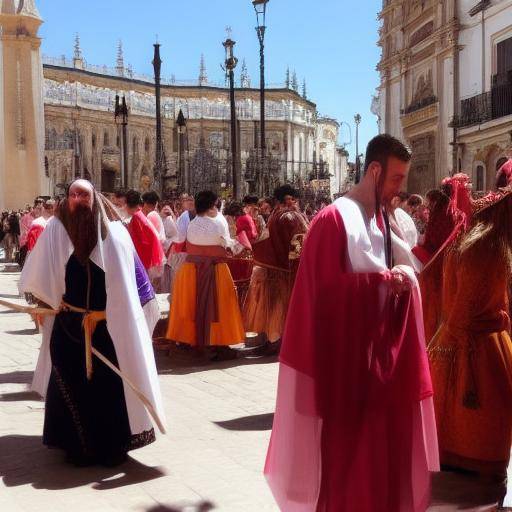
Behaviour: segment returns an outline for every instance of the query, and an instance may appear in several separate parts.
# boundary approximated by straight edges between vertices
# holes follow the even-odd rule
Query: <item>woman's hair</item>
[[[494,252],[507,263],[509,269],[512,262],[512,227],[511,223],[512,217],[512,193],[508,195],[494,204],[474,214],[472,225],[469,230],[460,242],[459,247],[461,254],[479,244],[483,244],[486,249]]]
[[[239,202],[234,201],[227,204],[224,209],[224,214],[229,216],[236,217],[242,216],[244,213],[242,204]]]
[[[198,215],[202,214],[215,207],[218,197],[214,192],[210,191],[201,191],[196,195],[195,200],[195,208]]]

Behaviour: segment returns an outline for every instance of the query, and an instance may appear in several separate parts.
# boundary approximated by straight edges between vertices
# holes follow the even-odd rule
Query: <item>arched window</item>
[[[119,149],[120,147],[120,139],[119,134],[116,139],[116,145]]]
[[[146,137],[145,142],[145,152],[148,153],[149,153],[150,149],[150,142],[149,137]]]
[[[92,148],[96,148],[96,137],[95,133],[93,133],[91,139]]]
[[[107,131],[104,132],[104,136],[103,145],[105,146],[109,146],[109,136]]]
[[[483,165],[478,165],[476,169],[476,187],[477,191],[483,191],[485,186],[484,181],[484,169]]]

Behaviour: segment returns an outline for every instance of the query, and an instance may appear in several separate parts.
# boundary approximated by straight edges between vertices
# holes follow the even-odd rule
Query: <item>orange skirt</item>
[[[254,265],[248,293],[244,306],[244,320],[247,331],[259,333],[264,333],[271,342],[277,341],[283,333],[291,293],[290,274],[286,272]]]
[[[171,340],[196,346],[196,327],[195,323],[196,307],[196,269],[195,264],[186,262],[180,268],[173,283],[172,300],[166,337]],[[245,331],[243,326],[241,314],[233,281],[228,266],[224,263],[220,263],[215,266],[216,278],[218,313],[218,321],[211,324],[210,333],[210,345],[231,345],[241,343],[245,338]]]
[[[439,440],[441,463],[488,474],[502,474],[506,469],[510,455],[512,436],[512,342],[507,331],[475,334],[472,344],[475,349],[471,358],[469,349],[470,345],[467,335],[451,334],[444,324],[429,346],[429,354],[434,390],[434,400]]]

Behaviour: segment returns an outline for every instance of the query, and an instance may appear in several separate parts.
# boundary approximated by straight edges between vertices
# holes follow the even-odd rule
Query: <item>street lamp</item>
[[[230,90],[231,125],[231,141],[232,163],[233,194],[234,199],[240,199],[241,195],[240,190],[240,184],[238,168],[237,133],[237,127],[236,110],[234,86],[234,70],[236,67],[238,60],[233,53],[233,49],[236,42],[229,37],[223,43],[226,55],[225,62],[225,68],[229,78]]]
[[[355,180],[356,184],[359,183],[361,177],[360,172],[360,163],[359,154],[358,139],[358,135],[359,125],[361,121],[361,115],[359,114],[355,114],[354,119],[356,127],[356,160],[355,164],[356,168],[356,175]]]
[[[122,128],[122,163],[121,167],[122,171],[121,175],[122,177],[122,186],[126,188],[129,186],[128,181],[128,150],[127,135],[128,113],[128,109],[125,96],[123,95],[121,103],[119,95],[116,95],[115,100],[115,108],[114,115],[116,124],[121,124]]]
[[[162,195],[163,186],[162,177],[165,170],[165,158],[163,149],[162,134],[161,103],[161,69],[162,61],[160,57],[160,43],[154,43],[154,57],[152,62],[154,70],[155,89],[156,111],[156,149],[155,156],[154,179],[154,189]]]
[[[265,72],[264,49],[264,42],[266,27],[266,13],[267,5],[269,0],[251,0],[256,14],[257,24],[256,30],[258,39],[260,46],[260,151],[261,153],[259,175],[257,181],[260,187],[262,186],[262,177],[264,166],[264,161],[266,154],[265,121]],[[260,193],[265,192],[260,189]]]
[[[184,146],[184,135],[186,131],[186,120],[183,113],[180,108],[177,118],[176,122],[178,135],[178,178],[180,183],[183,188],[182,192],[187,192],[188,194],[189,189],[188,178],[187,174],[184,169],[184,160],[183,156]]]

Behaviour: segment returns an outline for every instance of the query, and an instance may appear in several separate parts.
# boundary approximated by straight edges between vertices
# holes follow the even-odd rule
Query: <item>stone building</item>
[[[412,147],[414,155],[408,185],[409,191],[423,193],[439,184],[442,177],[463,169],[471,175],[478,189],[490,188],[490,180],[510,143],[512,97],[511,92],[512,47],[508,41],[512,34],[512,0],[446,0],[442,2],[434,0],[384,0],[380,17],[382,21],[379,43],[382,48],[382,56],[378,68],[381,78],[377,102],[380,131],[390,133],[404,140]]]
[[[118,185],[143,189],[152,188],[155,156],[155,102],[154,87],[149,77],[136,77],[126,69],[91,68],[75,58],[73,62],[45,59],[44,70],[44,92],[46,143],[45,160],[53,188],[56,193],[75,176],[85,176],[105,191],[110,191]],[[164,188],[168,193],[187,188],[191,193],[206,187],[228,190],[231,178],[230,123],[229,90],[217,85],[177,85],[169,82],[162,86],[163,135],[167,169],[164,179]],[[313,167],[315,145],[331,143],[331,139],[323,143],[323,133],[316,134],[316,106],[292,90],[280,88],[266,90],[266,142],[269,155],[268,190],[278,182],[289,181],[299,183],[306,180]],[[259,117],[259,89],[239,88],[236,92],[238,127],[242,168],[248,191],[258,169]],[[129,112],[127,131],[128,155],[128,183],[122,183],[121,168],[122,127],[114,121],[115,95],[125,96]],[[181,110],[185,124],[182,129],[176,121]],[[331,160],[335,152],[333,147],[328,156]]]
[[[472,176],[474,189],[479,190],[486,190],[494,188],[496,172],[511,154],[512,144],[512,0],[490,1],[460,0],[460,19],[461,27],[459,40],[460,48],[460,106],[454,124],[457,136],[458,166]]]
[[[38,36],[38,31],[42,21],[33,0],[0,0],[0,209],[18,207],[32,201],[36,195],[49,190],[43,166],[44,134],[43,101],[42,95],[43,81],[40,53],[41,40]]]
[[[448,125],[453,117],[456,100],[454,96],[454,82],[459,24],[455,12],[456,0],[384,0],[380,17],[382,21],[379,44],[382,48],[382,57],[378,67],[381,77],[379,93],[380,111],[380,131],[390,133],[404,140],[412,147],[414,156],[409,177],[408,187],[410,191],[423,193],[434,186],[453,169],[453,153],[452,149],[453,131]]]
[[[156,147],[155,126],[156,104],[153,77],[136,74],[124,61],[122,45],[119,44],[115,67],[89,65],[85,60],[77,36],[72,59],[40,57],[37,31],[42,22],[33,0],[0,0],[0,84],[0,125],[5,128],[0,134],[0,208],[19,207],[33,200],[36,195],[59,195],[73,178],[80,177],[90,179],[99,189],[109,192],[120,186],[148,190],[155,185],[154,171]],[[337,159],[336,142],[338,131],[335,121],[318,121],[315,104],[287,85],[266,89],[266,157],[262,160],[259,149],[259,89],[252,86],[245,65],[236,92],[237,128],[244,193],[258,189],[268,192],[281,182],[290,182],[308,189],[321,161],[328,180],[336,167],[342,172]],[[165,169],[161,180],[163,192],[170,195],[185,191],[194,193],[201,189],[211,188],[227,195],[231,189],[230,111],[229,91],[225,83],[217,84],[208,80],[205,61],[202,57],[198,80],[191,82],[179,82],[174,79],[162,80],[161,104]],[[114,116],[116,95],[126,100],[128,115],[125,140],[123,126]]]

